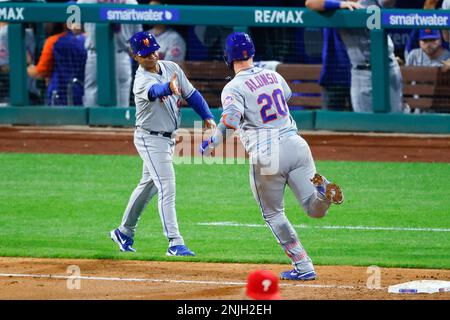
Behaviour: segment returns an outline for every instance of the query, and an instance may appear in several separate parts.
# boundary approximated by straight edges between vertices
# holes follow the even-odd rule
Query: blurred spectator
[[[10,70],[9,65],[8,32],[8,23],[4,22],[0,22],[0,103],[5,103],[9,102],[9,74]],[[30,28],[25,28],[25,44],[27,59],[27,63],[34,60],[35,52],[35,42],[33,30]],[[28,80],[28,89],[30,93],[30,102],[33,104],[40,102],[39,93],[34,79],[30,78]]]
[[[268,270],[257,270],[250,273],[247,278],[246,290],[245,293],[246,297],[252,300],[280,300],[281,298],[279,287],[279,282],[278,278],[272,271]]]
[[[342,42],[336,29],[330,28],[323,28],[323,37],[324,39],[322,57],[322,68],[319,83],[322,87],[322,105],[325,110],[340,111],[352,111],[350,90],[351,82],[351,65],[346,50],[345,46]]]
[[[408,42],[406,44],[404,53],[405,61],[409,60],[408,59],[408,56],[411,51],[417,48],[419,48],[419,35],[420,29],[412,29],[414,30],[410,31]],[[423,4],[423,9],[427,10],[431,10],[436,9],[440,1],[441,0],[425,0]],[[443,43],[444,48],[448,48],[448,43]],[[443,36],[445,40],[446,32],[443,32]]]
[[[442,9],[446,10],[450,10],[450,0],[444,0],[442,4]],[[450,42],[449,32],[450,32],[449,30],[443,30],[443,37],[446,42]]]
[[[188,43],[186,55],[186,60],[193,61],[201,61],[208,60],[208,49],[201,41],[197,35],[195,31],[196,26],[188,26],[187,43]]]
[[[351,76],[351,91],[352,107],[355,112],[364,112],[369,113],[373,112],[372,81],[371,50],[371,41],[370,30],[366,28],[358,29],[339,29],[339,34],[346,47],[349,58],[352,65]],[[399,65],[394,54],[394,46],[391,38],[388,36],[389,67],[390,71],[389,77],[390,85],[390,112],[403,112],[403,83]],[[327,0],[306,0],[306,6],[310,9],[318,11],[346,9],[353,10],[375,5],[389,8],[394,6],[396,0],[361,0],[357,2],[353,1]]]
[[[113,24],[114,36],[115,59],[116,91],[117,105],[121,107],[128,107],[130,104],[130,99],[132,75],[131,59],[128,53],[129,41],[132,35],[142,30],[142,26],[138,24]],[[95,33],[96,28],[94,23],[85,23],[84,28],[86,32],[86,38],[85,47],[87,50],[87,59],[85,71],[84,92],[83,104],[87,107],[98,105],[97,67],[97,59]],[[105,3],[123,4],[134,5],[138,5],[137,0],[78,0],[77,3],[82,4]]]
[[[84,72],[87,54],[84,45],[84,36],[80,35],[81,29],[68,30],[65,24],[57,24],[61,30],[60,32],[47,38],[37,65],[32,64],[28,66],[27,71],[29,76],[35,78],[45,78],[47,85],[47,105],[72,105],[82,105],[83,90]]]
[[[427,66],[434,67],[443,66],[447,60],[447,64],[450,63],[450,52],[446,49],[442,47],[441,34],[439,30],[424,29],[419,31],[419,38],[420,48],[415,49],[410,52],[406,61],[406,65],[411,66]]]
[[[155,36],[157,42],[160,46],[158,53],[161,60],[166,60],[178,62],[184,61],[186,53],[186,44],[184,40],[180,34],[173,29],[165,25],[155,25],[148,31]],[[163,1],[150,1],[149,4],[152,5],[161,5]]]

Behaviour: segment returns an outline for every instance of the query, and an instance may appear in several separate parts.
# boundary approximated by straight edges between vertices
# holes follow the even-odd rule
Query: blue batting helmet
[[[146,56],[158,50],[160,47],[155,38],[153,34],[145,31],[141,31],[133,35],[129,40],[132,53],[138,56]]]
[[[227,37],[225,45],[224,59],[229,69],[233,69],[233,61],[240,60],[246,60],[253,57],[255,53],[255,48],[252,40],[247,33],[239,32],[233,32]]]

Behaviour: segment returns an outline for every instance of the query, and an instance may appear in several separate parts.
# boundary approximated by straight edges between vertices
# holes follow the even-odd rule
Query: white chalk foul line
[[[138,278],[103,277],[85,276],[70,276],[46,274],[14,274],[0,273],[0,277],[9,277],[30,278],[41,279],[84,280],[110,281],[133,282],[151,282],[185,284],[204,284],[209,285],[232,286],[245,286],[246,282],[215,281],[189,280],[158,279]],[[324,289],[356,289],[359,287],[342,285],[330,285],[308,284],[289,284],[281,283],[280,286],[287,287],[299,287]]]
[[[358,230],[381,231],[402,231],[425,232],[450,232],[450,228],[423,228],[401,227],[381,227],[359,226],[311,226],[300,224],[302,225],[294,225],[295,228],[304,229],[333,229],[354,230]],[[262,224],[244,224],[233,222],[201,222],[196,225],[209,226],[241,227],[254,228],[265,228],[266,226]]]

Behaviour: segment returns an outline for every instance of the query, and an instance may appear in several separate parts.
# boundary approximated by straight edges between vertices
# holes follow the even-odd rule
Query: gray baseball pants
[[[316,174],[316,169],[310,149],[306,141],[298,135],[292,135],[286,139],[280,140],[278,151],[270,156],[274,161],[278,161],[278,170],[271,175],[264,173],[260,164],[256,163],[250,165],[250,183],[255,199],[260,207],[263,218],[268,226],[296,269],[301,272],[306,272],[314,270],[312,262],[302,245],[295,230],[286,216],[284,210],[284,195],[286,184],[290,187],[302,208],[310,217],[319,218],[325,216],[330,206],[329,202],[319,197],[315,188],[310,179]]]
[[[372,94],[372,74],[371,70],[361,70],[351,69],[351,94],[353,110],[357,112],[373,113]],[[403,83],[400,68],[397,64],[390,67],[390,91],[391,113],[398,113],[403,111]]]
[[[115,59],[116,59],[115,63],[116,67],[115,71],[116,77],[116,102],[118,107],[129,107],[131,84],[132,77],[131,72],[131,64],[130,57],[126,51],[116,52]],[[96,51],[88,50],[85,72],[84,91],[83,104],[85,107],[98,106],[98,95],[97,72],[97,56]]]

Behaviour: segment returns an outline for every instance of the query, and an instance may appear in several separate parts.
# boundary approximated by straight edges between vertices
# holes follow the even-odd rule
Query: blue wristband
[[[150,101],[153,101],[164,96],[168,96],[172,94],[172,92],[170,88],[170,83],[168,82],[164,84],[155,84],[149,89],[148,93],[148,97]]]
[[[340,9],[340,7],[341,1],[337,0],[325,0],[324,3],[324,9],[327,10],[333,10]]]

